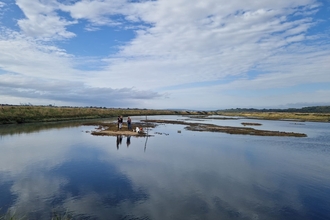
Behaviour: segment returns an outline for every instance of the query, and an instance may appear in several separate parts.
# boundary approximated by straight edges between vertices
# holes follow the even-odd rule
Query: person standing
[[[131,119],[128,115],[127,122],[128,131],[129,129],[131,131],[132,130],[131,123]]]
[[[120,123],[120,116],[118,116],[117,121],[117,127],[119,131]]]
[[[124,117],[120,116],[119,121],[119,129],[121,129],[122,128],[123,118]]]

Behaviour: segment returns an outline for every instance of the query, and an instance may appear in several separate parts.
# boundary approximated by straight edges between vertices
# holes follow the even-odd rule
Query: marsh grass
[[[222,112],[218,114],[220,114],[226,116],[239,116],[249,118],[259,119],[268,120],[288,120],[303,121],[324,122],[330,122],[330,113],[304,113],[284,112]]]
[[[198,113],[183,111],[160,110],[140,109],[118,109],[96,108],[81,108],[59,107],[37,106],[0,106],[0,124],[12,124],[34,122],[47,122],[60,121],[80,119],[93,119],[102,118],[115,117],[119,115],[125,116],[142,115],[167,115],[182,114],[187,115],[196,114]]]

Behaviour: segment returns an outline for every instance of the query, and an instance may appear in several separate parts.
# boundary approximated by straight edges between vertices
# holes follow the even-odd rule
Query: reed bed
[[[96,108],[64,107],[33,106],[0,106],[0,124],[15,124],[19,123],[40,122],[64,121],[68,120],[85,119],[93,119],[102,118],[115,117],[119,115],[125,116],[144,115],[172,115],[176,114],[180,115],[184,115],[199,114],[196,112],[163,110],[139,109],[124,109],[112,108],[114,109],[106,108]]]

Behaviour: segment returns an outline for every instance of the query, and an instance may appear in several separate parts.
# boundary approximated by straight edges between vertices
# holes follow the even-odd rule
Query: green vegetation
[[[16,124],[11,124],[1,125],[0,128],[0,137],[4,135],[10,135],[28,133],[33,133],[38,132],[44,130],[50,130],[55,128],[59,129],[62,128],[73,127],[77,127],[83,125],[86,121],[90,122],[94,120],[72,120],[68,121],[52,122],[31,123],[26,123],[18,125]]]
[[[270,120],[284,120],[303,121],[324,122],[330,122],[330,113],[305,113],[285,112],[254,112],[250,111],[246,112],[242,111],[243,112],[219,112],[217,113],[226,116],[237,116],[255,119]]]
[[[125,116],[150,115],[194,115],[200,117],[205,117],[211,115],[240,116],[250,118],[272,120],[292,120],[305,121],[326,122],[330,122],[330,106],[323,106],[307,107],[299,109],[252,109],[247,109],[241,108],[213,111],[197,111],[175,110],[134,109],[109,108],[91,107],[65,107],[43,106],[18,106],[0,105],[0,124],[16,124],[34,122],[51,122],[86,119],[95,119],[115,117],[119,115]]]
[[[196,112],[179,111],[165,110],[135,109],[114,109],[91,107],[87,108],[77,107],[63,107],[41,106],[6,106],[2,105],[0,108],[0,124],[14,124],[34,122],[47,122],[62,121],[82,119],[92,119],[103,118],[116,117],[119,115],[125,116],[144,115],[176,115],[174,114],[184,115],[199,114]]]
[[[306,107],[298,109],[297,108],[281,109],[270,109],[238,108],[234,109],[218,110],[216,114],[227,116],[239,116],[249,118],[268,120],[291,120],[302,121],[325,122],[330,122],[330,106],[315,106],[313,107]]]
[[[280,109],[263,109],[245,108],[238,108],[234,109],[218,110],[217,112],[259,112],[273,112],[292,113],[330,113],[330,106],[315,106],[311,107],[296,108]]]

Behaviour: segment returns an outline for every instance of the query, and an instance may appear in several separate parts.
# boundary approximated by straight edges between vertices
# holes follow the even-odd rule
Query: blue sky
[[[259,108],[277,108],[300,107],[319,105],[330,105],[330,1],[302,0],[248,0],[244,1],[206,0],[202,1],[180,0],[143,0],[137,1],[117,0],[0,0],[0,103],[11,104],[56,105],[116,107],[127,108],[152,108],[156,109],[173,108],[192,109]]]

